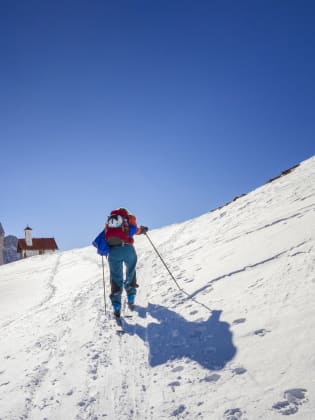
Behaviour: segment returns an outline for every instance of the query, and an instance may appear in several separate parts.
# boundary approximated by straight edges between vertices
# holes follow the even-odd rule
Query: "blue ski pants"
[[[111,247],[110,248],[108,259],[110,271],[111,293],[110,298],[115,311],[121,311],[121,300],[123,289],[125,289],[127,294],[128,303],[134,303],[136,293],[136,289],[138,286],[136,282],[136,273],[137,255],[133,245],[125,244],[124,245]],[[125,269],[125,277],[124,274],[124,267]]]

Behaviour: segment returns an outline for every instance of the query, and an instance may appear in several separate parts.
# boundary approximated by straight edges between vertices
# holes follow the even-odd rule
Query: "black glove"
[[[140,230],[140,234],[146,234],[149,229],[147,228],[149,227],[144,226],[140,226],[141,232]]]

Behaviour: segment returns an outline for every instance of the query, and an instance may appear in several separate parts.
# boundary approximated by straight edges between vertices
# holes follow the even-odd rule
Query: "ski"
[[[128,318],[132,318],[134,316],[135,310],[135,305],[133,304],[128,304],[125,309],[124,314],[125,317]]]
[[[132,320],[134,316],[136,311],[135,310],[136,308],[134,304],[127,304],[129,305],[124,305],[123,311],[123,315],[117,316],[116,317],[113,313],[114,328],[117,334],[121,335],[122,334],[126,332],[125,327],[128,331],[128,326],[133,325],[133,324]]]
[[[122,317],[118,317],[114,316],[115,328],[115,329],[118,335],[119,334],[123,334],[125,331],[124,332]]]

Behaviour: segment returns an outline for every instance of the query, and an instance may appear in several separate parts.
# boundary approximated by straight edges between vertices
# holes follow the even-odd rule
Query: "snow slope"
[[[48,256],[39,256],[0,267],[0,420],[31,419],[171,419],[278,419],[290,414],[294,419],[315,419],[315,336],[314,331],[315,311],[314,298],[315,276],[315,156],[303,163],[291,173],[254,191],[225,207],[192,220],[150,232],[150,237],[164,258],[183,291],[179,290],[145,237],[137,237],[139,291],[137,299],[138,307],[132,319],[125,319],[125,335],[117,334],[110,312],[108,296],[108,268],[105,268],[107,317],[104,313],[102,261],[92,246]]]

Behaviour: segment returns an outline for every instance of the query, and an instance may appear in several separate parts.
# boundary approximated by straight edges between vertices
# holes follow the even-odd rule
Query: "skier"
[[[135,235],[144,234],[148,231],[148,227],[142,226],[138,227],[135,216],[129,213],[127,209],[123,208],[119,208],[111,211],[104,229],[92,243],[98,249],[98,253],[107,256],[110,270],[110,274],[111,292],[110,297],[114,311],[115,318],[119,319],[121,311],[121,300],[123,289],[126,289],[128,305],[131,310],[134,310],[134,305],[136,293],[136,288],[139,287],[136,280],[136,273],[137,255],[133,245],[134,241],[133,236]],[[125,267],[125,279],[124,276],[124,265]]]

